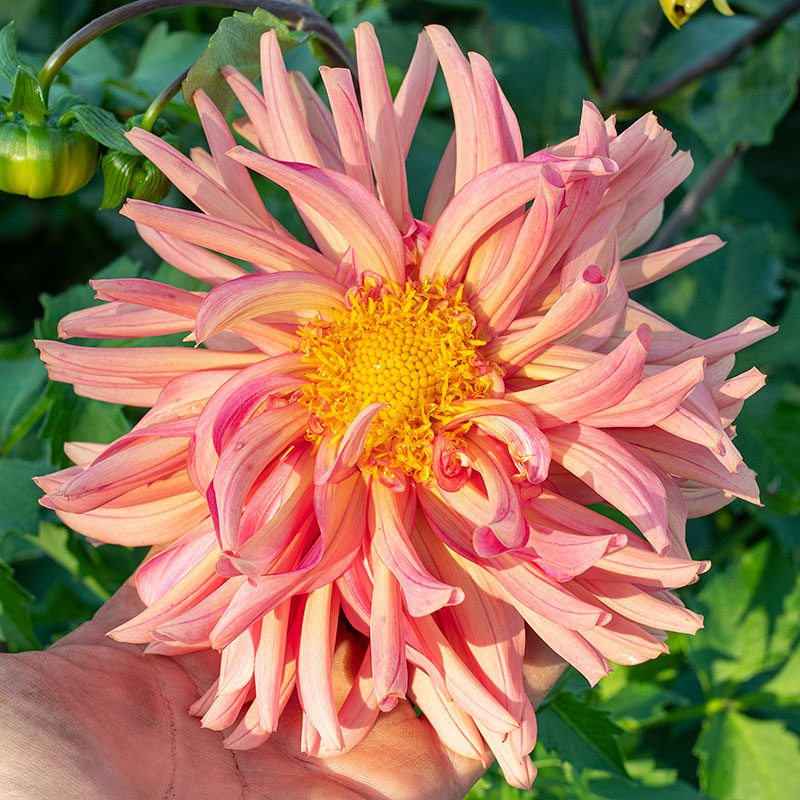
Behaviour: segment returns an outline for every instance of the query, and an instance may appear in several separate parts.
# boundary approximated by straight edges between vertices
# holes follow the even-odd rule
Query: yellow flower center
[[[349,294],[350,308],[325,321],[319,318],[299,330],[305,360],[314,366],[301,395],[321,427],[340,437],[363,407],[376,403],[388,404],[372,420],[360,466],[378,475],[384,470],[400,469],[422,483],[431,477],[432,443],[436,430],[453,417],[453,404],[465,399],[488,396],[495,382],[497,370],[481,361],[477,349],[486,342],[476,337],[474,316],[462,297],[462,288],[453,289],[439,280],[399,286],[392,284],[382,289],[369,282]],[[319,439],[320,434],[310,433],[310,438]]]

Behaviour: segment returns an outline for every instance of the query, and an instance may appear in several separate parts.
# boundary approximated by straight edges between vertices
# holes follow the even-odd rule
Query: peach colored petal
[[[302,164],[283,162],[264,157],[240,147],[228,151],[230,156],[282,186],[300,201],[316,207],[326,209],[325,215],[329,226],[355,251],[360,263],[360,270],[370,270],[396,282],[402,278],[404,261],[401,237],[391,218],[372,194],[356,181],[339,173]],[[347,247],[339,247],[338,254],[343,255]]]
[[[230,256],[250,261],[260,271],[297,271],[332,276],[336,266],[314,250],[294,240],[265,229],[225,219],[181,209],[176,209],[131,199],[121,208],[121,213],[137,222],[188,243],[211,248]]]
[[[424,31],[418,35],[417,42],[411,62],[394,100],[394,109],[396,117],[402,157],[407,157],[415,130],[431,88],[437,68],[437,60],[429,36]]]
[[[345,174],[357,181],[369,191],[373,192],[373,179],[366,133],[360,107],[355,92],[352,75],[348,69],[321,67],[320,72],[328,96],[342,154],[343,167]]]
[[[405,165],[400,140],[397,121],[383,63],[383,58],[373,27],[365,21],[355,29],[355,39],[365,131],[379,198],[400,231],[404,234],[412,220],[408,199]]]
[[[510,399],[528,406],[535,416],[540,427],[547,428],[574,421],[601,411],[618,403],[640,383],[649,345],[652,338],[649,328],[641,326],[620,345],[599,361],[570,375],[541,386],[508,394]]]
[[[668,547],[666,498],[663,487],[653,474],[637,460],[633,452],[624,447],[617,439],[599,430],[576,423],[548,430],[554,460],[561,464],[621,511],[632,521],[659,553]]]
[[[313,591],[308,595],[304,609],[297,664],[297,691],[306,716],[320,735],[323,748],[336,751],[344,750],[344,740],[335,707],[332,679],[332,659],[338,613],[338,599],[334,597],[334,586],[329,583]]]
[[[707,255],[714,252],[724,245],[723,241],[714,235],[708,235],[676,245],[661,251],[650,253],[623,261],[620,266],[623,282],[629,291],[651,283],[662,278]]]
[[[372,545],[378,558],[382,561],[398,581],[406,609],[411,616],[420,616],[432,613],[446,606],[462,602],[464,597],[462,589],[443,582],[429,572],[421,560],[411,539],[414,525],[416,503],[411,495],[393,492],[376,481],[371,487],[371,500],[368,511],[370,529],[373,535]]]

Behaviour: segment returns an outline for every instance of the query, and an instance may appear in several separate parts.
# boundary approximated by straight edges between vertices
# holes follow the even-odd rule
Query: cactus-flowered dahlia
[[[51,378],[72,383],[80,395],[150,408],[131,432],[109,445],[71,442],[66,449],[75,466],[39,479],[46,504],[74,529],[101,542],[155,546],[135,576],[146,610],[110,634],[164,655],[213,647],[223,652],[219,679],[191,709],[232,748],[255,748],[275,730],[287,699],[296,689],[303,709],[302,749],[324,758],[357,745],[380,715],[406,696],[416,702],[452,751],[486,761],[487,744],[513,785],[530,786],[536,721],[521,680],[527,626],[594,684],[614,662],[634,665],[666,651],[664,630],[694,632],[702,621],[668,591],[692,582],[709,564],[690,560],[683,536],[686,518],[709,513],[738,496],[757,503],[757,486],[731,440],[733,418],[764,379],[755,369],[729,379],[736,351],[771,332],[768,325],[752,318],[706,341],[687,334],[629,298],[629,293],[719,248],[713,235],[645,255],[625,257],[649,239],[660,221],[663,198],[689,174],[692,160],[650,114],[620,133],[587,102],[577,137],[525,157],[514,114],[483,57],[463,55],[446,29],[433,25],[422,34],[402,87],[392,99],[374,31],[365,23],[356,30],[360,104],[349,71],[322,68],[329,108],[301,75],[287,72],[274,34],[262,38],[262,93],[232,67],[222,71],[248,115],[234,126],[253,148],[239,147],[220,113],[201,91],[194,98],[210,148],[185,156],[143,130],[129,138],[196,205],[196,212],[131,200],[123,210],[162,259],[212,287],[203,293],[140,279],[95,281],[100,306],[70,314],[61,323],[61,337],[144,337],[186,331],[187,346],[119,349],[39,342]],[[439,62],[450,92],[456,129],[436,172],[421,220],[410,210],[404,161]],[[337,708],[332,690],[331,649],[340,613],[371,641],[349,695]],[[286,189],[318,247],[300,243],[265,209],[248,169]],[[638,535],[591,508],[597,503],[617,509],[637,526]]]

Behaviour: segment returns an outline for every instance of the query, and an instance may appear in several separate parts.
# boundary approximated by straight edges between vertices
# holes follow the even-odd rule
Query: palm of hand
[[[139,646],[116,643],[103,634],[142,607],[132,587],[126,586],[90,621],[46,651],[3,657],[0,661],[0,782],[21,800],[108,800],[215,800],[233,798],[260,800],[387,798],[398,800],[461,798],[483,771],[481,763],[463,758],[444,747],[428,722],[417,717],[407,701],[382,716],[364,742],[345,755],[325,760],[307,758],[299,752],[301,712],[294,698],[282,715],[280,728],[263,746],[249,752],[223,749],[221,733],[205,729],[185,711],[218,674],[218,654],[207,652],[173,658],[145,655]],[[526,658],[528,686],[534,704],[541,700],[564,667],[561,662],[538,642]],[[355,635],[345,635],[337,645],[333,672],[345,684],[364,649]]]

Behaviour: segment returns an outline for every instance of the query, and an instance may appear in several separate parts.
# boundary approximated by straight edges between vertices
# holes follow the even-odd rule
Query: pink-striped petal
[[[325,218],[347,244],[337,250],[339,257],[351,246],[359,259],[359,271],[370,271],[399,283],[404,276],[404,258],[401,236],[391,218],[374,196],[358,182],[340,173],[303,164],[283,162],[261,156],[239,146],[228,152],[230,156],[263,175],[289,191],[293,197],[313,207],[325,209]]]
[[[398,127],[379,44],[373,28],[369,23],[363,22],[355,30],[355,39],[365,131],[379,198],[400,231],[404,234],[412,220],[408,199],[405,163],[401,147]]]
[[[664,552],[668,547],[666,498],[663,486],[653,474],[637,460],[633,452],[625,447],[615,438],[597,429],[574,423],[547,431],[554,459],[579,478],[624,514],[632,521],[658,552]]]

